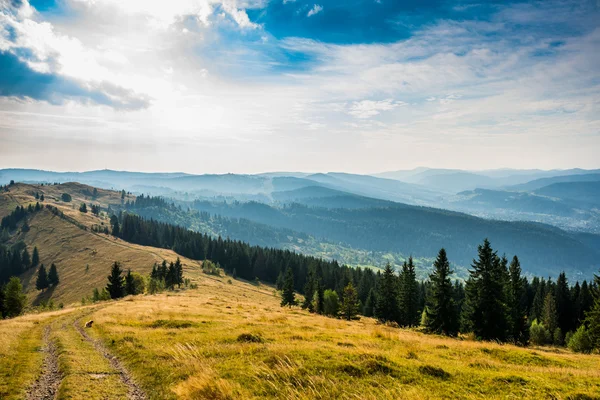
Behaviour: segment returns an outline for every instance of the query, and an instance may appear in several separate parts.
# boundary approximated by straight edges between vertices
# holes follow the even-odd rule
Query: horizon
[[[332,0],[175,0],[171,2],[131,0],[0,0],[0,156],[3,165],[26,165],[45,170],[183,170],[192,173],[260,173],[264,171],[344,171],[363,174],[410,169],[416,165],[467,170],[532,169],[600,168],[597,155],[600,143],[600,2],[594,0],[483,2],[457,0],[416,2],[367,0],[341,4]]]

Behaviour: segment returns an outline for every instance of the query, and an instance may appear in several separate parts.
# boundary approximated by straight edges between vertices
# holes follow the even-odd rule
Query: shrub
[[[64,202],[71,202],[72,200],[72,199],[71,195],[67,193],[63,193],[61,196],[61,200]]]
[[[324,291],[324,314],[331,316],[337,316],[339,311],[339,298],[337,292],[330,289]]]
[[[260,335],[256,334],[247,333],[243,333],[238,336],[237,339],[238,342],[253,343],[262,343],[265,341],[264,340]]]
[[[553,344],[557,346],[562,346],[564,342],[563,341],[564,338],[563,337],[562,331],[561,329],[557,327],[554,332],[553,337]]]
[[[545,327],[542,323],[539,323],[536,318],[532,323],[529,330],[531,343],[538,345],[542,345],[551,342],[551,335],[549,331]]]
[[[586,353],[590,353],[593,349],[593,345],[591,339],[587,330],[583,324],[577,330],[572,336],[568,342],[567,345],[569,349],[575,352]]]
[[[151,278],[150,278],[147,286],[148,288],[148,293],[150,294],[154,294],[159,293],[165,290],[165,282],[163,279]]]

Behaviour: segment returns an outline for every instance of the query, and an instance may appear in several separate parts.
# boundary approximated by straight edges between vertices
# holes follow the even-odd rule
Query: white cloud
[[[365,100],[354,102],[352,104],[349,108],[348,113],[356,118],[365,119],[378,115],[383,111],[388,111],[392,110],[397,107],[406,105],[406,103],[399,101],[395,101],[392,99],[380,100],[382,101]]]
[[[307,16],[308,17],[310,17],[319,13],[322,11],[323,11],[323,7],[321,5],[315,4],[314,4],[312,8],[308,11]]]

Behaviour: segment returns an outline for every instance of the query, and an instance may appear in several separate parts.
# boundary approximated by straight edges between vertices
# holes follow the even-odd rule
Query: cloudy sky
[[[117,169],[147,171],[182,171],[195,173],[258,172],[279,170],[373,172],[423,166],[474,169],[600,167],[600,0],[517,2],[502,1],[406,0],[0,0],[0,168],[23,167],[62,170]]]

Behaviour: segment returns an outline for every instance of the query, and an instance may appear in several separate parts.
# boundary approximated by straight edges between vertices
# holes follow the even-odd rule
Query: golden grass
[[[52,299],[56,305],[60,303],[69,304],[80,301],[84,296],[91,296],[94,288],[102,289],[106,284],[106,278],[114,261],[120,261],[124,269],[128,269],[148,275],[154,263],[175,261],[178,255],[169,250],[131,244],[111,236],[92,232],[91,225],[98,225],[102,222],[109,225],[108,217],[98,217],[89,212],[85,214],[78,211],[80,200],[85,200],[81,192],[87,190],[91,192],[93,188],[73,183],[61,185],[41,186],[18,184],[11,188],[10,192],[0,194],[0,198],[11,207],[0,208],[4,214],[10,213],[16,207],[14,200],[23,205],[36,202],[34,196],[36,192],[45,193],[46,199],[45,204],[52,204],[82,225],[87,226],[89,230],[84,230],[71,222],[54,215],[47,208],[28,218],[30,229],[28,233],[18,232],[10,239],[12,243],[21,240],[25,242],[31,255],[34,246],[38,247],[41,262],[48,267],[55,262],[61,281],[59,285],[44,292],[35,290],[36,270],[30,270],[21,277],[30,303],[36,304]],[[120,195],[111,191],[99,190],[98,202],[104,206],[120,202]],[[193,277],[200,273],[200,262],[181,257],[185,275]],[[64,191],[73,195],[73,202],[64,203],[57,200]]]
[[[103,339],[125,362],[153,399],[235,399],[240,398],[325,399],[333,398],[356,399],[389,399],[406,398],[429,399],[452,398],[549,398],[564,399],[577,395],[597,396],[600,392],[600,360],[598,356],[579,355],[563,350],[556,352],[551,349],[523,349],[515,346],[476,342],[425,335],[415,331],[396,329],[378,325],[371,319],[350,322],[312,315],[298,309],[282,309],[273,293],[238,281],[228,287],[202,278],[198,291],[130,298],[126,301],[112,304],[94,314],[94,334]],[[249,340],[245,333],[261,339]]]

